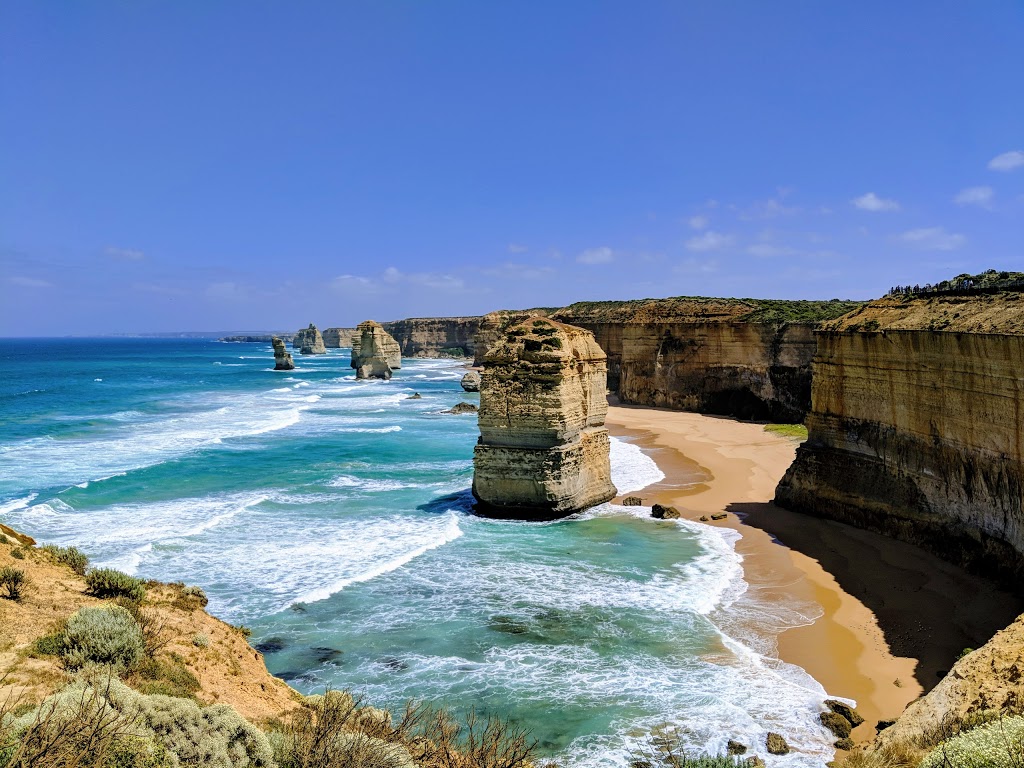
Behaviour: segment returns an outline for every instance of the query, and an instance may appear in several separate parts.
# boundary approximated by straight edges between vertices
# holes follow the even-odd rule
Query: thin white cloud
[[[718,270],[718,259],[699,260],[691,257],[679,263],[674,267],[673,271],[682,274],[711,274]]]
[[[709,224],[708,217],[698,215],[690,218],[688,223],[691,228],[697,230],[703,230],[707,228]]]
[[[896,200],[892,199],[881,198],[873,192],[869,192],[859,197],[855,198],[850,202],[858,209],[875,212],[888,212],[900,210],[900,205]]]
[[[507,262],[496,267],[483,270],[483,274],[504,279],[519,279],[532,280],[549,278],[556,273],[555,269],[549,266],[540,266],[511,262]]]
[[[703,252],[719,250],[727,247],[733,244],[735,240],[734,236],[719,233],[714,231],[708,230],[702,234],[694,237],[686,241],[685,246],[688,250],[699,252]]]
[[[14,285],[30,288],[51,288],[55,286],[51,283],[44,280],[22,276],[13,276],[8,278],[8,282]]]
[[[586,250],[579,254],[575,260],[579,263],[591,265],[610,263],[614,258],[612,249],[608,247],[599,247]]]
[[[802,209],[798,206],[787,206],[783,204],[781,198],[789,194],[789,190],[779,189],[780,197],[756,202],[749,208],[741,212],[738,217],[744,220],[771,219],[783,216],[788,216],[800,213]]]
[[[954,198],[954,202],[963,206],[972,205],[989,208],[994,197],[994,190],[990,187],[984,185],[962,189]]]
[[[988,168],[991,170],[1008,172],[1024,166],[1024,151],[1020,150],[1013,150],[1001,154],[992,159],[988,164]]]
[[[145,259],[145,253],[140,250],[111,247],[107,247],[104,252],[107,256],[113,259],[123,261],[140,261]]]
[[[525,253],[528,249],[528,247],[524,245],[515,243],[509,243],[507,247],[508,252],[512,254],[518,254]]]
[[[907,231],[898,236],[899,240],[924,250],[950,251],[958,249],[966,243],[967,239],[964,235],[948,232],[942,227],[933,227],[931,228],[921,228]]]
[[[416,285],[449,292],[460,292],[466,287],[463,279],[449,274],[433,273],[405,273],[394,267],[388,267],[377,277],[343,274],[333,279],[332,284],[335,289],[341,292],[356,290],[362,293],[372,293],[393,292],[405,285]]]

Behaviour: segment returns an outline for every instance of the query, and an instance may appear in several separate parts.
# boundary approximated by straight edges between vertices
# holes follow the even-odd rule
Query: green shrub
[[[99,598],[110,598],[123,597],[136,602],[142,601],[146,593],[145,582],[115,569],[103,568],[88,571],[85,576],[89,593]]]
[[[66,547],[61,547],[53,545],[46,545],[40,549],[49,554],[57,562],[68,566],[76,573],[80,575],[85,575],[88,562],[88,557],[78,549],[72,546]]]
[[[11,540],[5,535],[1,533],[0,534],[0,544],[11,544]]]
[[[25,559],[25,548],[21,548],[17,548],[12,550],[10,554],[13,558],[18,559]]]
[[[182,595],[189,598],[193,598],[199,601],[204,608],[209,603],[208,598],[205,592],[201,587],[193,585],[183,587]]]
[[[105,606],[93,608],[82,608],[68,620],[63,638],[63,645],[60,655],[68,669],[79,669],[88,664],[108,665],[116,669],[131,669],[143,658],[145,651],[142,629],[131,614],[120,606]]]
[[[1018,715],[999,719],[961,733],[941,743],[930,752],[921,764],[921,768],[1019,768],[1024,762],[1024,716]]]
[[[193,636],[192,640],[193,646],[200,648],[206,648],[209,646],[210,642],[208,635],[202,633],[198,633]]]
[[[14,601],[19,601],[24,597],[24,593],[28,580],[23,570],[11,567],[0,568],[0,589],[7,593],[1,596]]]
[[[130,682],[135,689],[146,694],[158,694],[182,698],[191,698],[202,688],[198,679],[184,664],[180,656],[173,654],[171,660],[146,658],[138,665]]]

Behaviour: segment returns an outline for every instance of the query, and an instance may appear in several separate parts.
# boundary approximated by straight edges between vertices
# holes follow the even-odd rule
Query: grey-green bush
[[[128,611],[118,606],[103,606],[92,608],[82,608],[69,619],[63,635],[61,657],[66,667],[73,670],[92,664],[106,665],[118,670],[131,669],[144,657],[144,644],[142,631],[138,623]]]
[[[80,575],[85,575],[88,564],[88,557],[74,546],[62,547],[54,545],[41,546],[41,550],[51,555],[56,562],[64,564],[68,566],[76,573]]]
[[[921,764],[921,768],[1020,768],[1024,763],[1024,716],[1004,717],[961,733],[941,743],[929,753]]]
[[[0,596],[16,601],[20,601],[24,595],[24,591],[28,581],[23,570],[11,567],[0,568],[0,589],[6,594],[0,594]]]
[[[115,569],[104,568],[90,570],[85,575],[89,593],[99,598],[110,598],[123,597],[138,602],[144,599],[146,593],[145,582]]]

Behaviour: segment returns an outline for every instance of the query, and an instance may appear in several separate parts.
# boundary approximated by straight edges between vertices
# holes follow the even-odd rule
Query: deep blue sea
[[[297,370],[275,373],[270,344],[158,339],[4,340],[0,357],[0,520],[46,543],[75,544],[96,563],[142,576],[201,585],[211,598],[209,610],[227,621],[250,627],[271,671],[306,693],[330,686],[355,690],[377,706],[396,706],[410,698],[512,718],[531,730],[545,752],[569,768],[628,766],[631,749],[654,733],[672,729],[695,751],[720,751],[730,737],[755,746],[771,766],[819,766],[832,756],[829,736],[816,722],[824,690],[802,670],[774,659],[774,637],[785,628],[806,622],[811,606],[783,606],[763,600],[745,582],[733,532],[686,521],[653,521],[644,509],[603,505],[571,519],[547,523],[503,522],[474,517],[469,492],[477,418],[441,413],[458,402],[479,399],[460,390],[461,364],[444,360],[406,360],[390,382],[354,380],[347,349],[297,359]],[[622,494],[664,479],[652,457],[620,438],[613,441],[613,479]],[[764,755],[764,735],[779,730],[800,753],[778,758]]]

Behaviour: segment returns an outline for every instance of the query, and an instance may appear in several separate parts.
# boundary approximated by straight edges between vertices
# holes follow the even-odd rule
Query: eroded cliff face
[[[355,369],[357,379],[373,378],[390,379],[392,375],[392,370],[401,368],[401,352],[396,341],[385,331],[381,324],[368,320],[358,325],[352,339],[351,367]]]
[[[356,329],[354,328],[326,328],[322,333],[323,341],[326,348],[348,348],[352,346],[352,339]]]
[[[606,390],[606,356],[588,331],[535,316],[506,330],[500,342],[487,352],[480,390],[480,438],[475,450],[473,491],[484,513],[521,518],[559,517],[607,501],[617,494],[611,482],[609,453],[610,441],[603,422],[607,413]]]
[[[413,318],[383,323],[385,330],[393,337],[400,347],[402,356],[421,358],[427,357],[470,358],[474,356],[476,334],[481,317],[448,317],[446,318]]]
[[[907,540],[1018,590],[1024,570],[1024,407],[1024,335],[1019,335],[1024,303],[1015,295],[916,300],[881,300],[836,322],[818,334],[808,438],[778,488],[775,502],[792,509],[841,521]]]
[[[819,318],[833,318],[857,305],[850,302],[776,302],[752,300],[682,298],[625,302],[577,303],[556,312],[551,317],[591,330],[609,358],[609,386],[626,403],[785,422],[802,422],[810,406],[811,374],[810,363],[815,351],[814,329]]]

